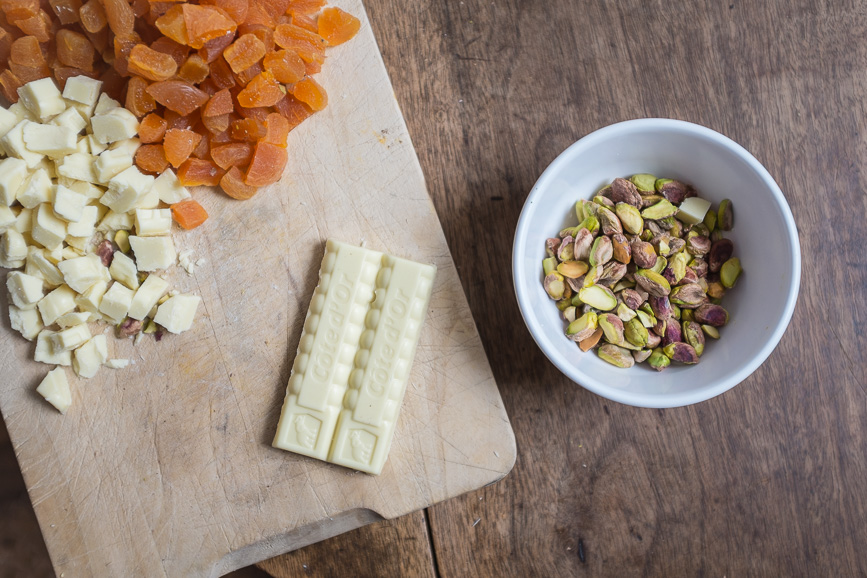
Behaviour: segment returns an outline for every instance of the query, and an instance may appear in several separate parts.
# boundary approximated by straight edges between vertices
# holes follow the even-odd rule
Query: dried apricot
[[[302,14],[312,15],[318,13],[325,4],[325,0],[290,0],[287,11]]]
[[[252,79],[250,83],[238,94],[237,98],[242,107],[265,107],[272,106],[282,99],[285,95],[284,89],[275,79],[273,75],[270,71],[264,71]]]
[[[199,111],[197,110],[189,115],[183,116],[176,112],[169,109],[163,111],[165,120],[166,120],[168,129],[191,129],[199,120]]]
[[[183,6],[179,4],[172,7],[164,14],[155,20],[155,26],[167,37],[182,45],[189,45],[189,40],[184,19]]]
[[[276,26],[275,17],[279,15],[272,15],[261,5],[254,3],[250,3],[244,23],[248,25],[260,25],[272,29]]]
[[[235,31],[230,31],[218,37],[207,41],[199,50],[200,56],[207,62],[212,62],[221,56],[225,48],[231,44],[235,37]]]
[[[79,11],[82,5],[80,0],[49,0],[49,3],[54,13],[62,25],[66,25],[75,23],[79,21]]]
[[[11,103],[18,102],[19,97],[17,91],[22,85],[21,81],[9,70],[4,70],[0,75],[0,93]]]
[[[230,135],[234,140],[251,142],[255,142],[266,136],[267,132],[264,122],[258,120],[253,118],[234,120],[230,126]]]
[[[79,68],[83,70],[92,70],[95,51],[89,40],[82,34],[66,29],[60,29],[56,36],[56,51],[58,60],[65,66]]]
[[[135,164],[143,171],[153,173],[162,173],[168,166],[168,161],[166,157],[163,144],[145,144],[138,148],[135,155]]]
[[[290,130],[294,128],[315,113],[308,105],[300,101],[289,93],[286,97],[274,105],[274,108],[289,122]]]
[[[224,171],[211,161],[202,159],[188,158],[179,168],[177,174],[178,178],[182,185],[187,186],[217,186],[224,173]]]
[[[240,72],[235,75],[239,85],[246,86],[254,78],[264,70],[264,69],[261,63],[258,62],[246,69]]]
[[[208,137],[208,134],[200,124],[193,129],[202,137],[190,155],[200,159],[208,159],[210,156],[210,141]]]
[[[126,0],[102,0],[103,7],[105,11],[109,27],[116,37],[121,38],[130,38],[133,34],[135,18],[133,11],[131,7]]]
[[[221,177],[220,185],[223,191],[232,198],[239,200],[245,200],[250,198],[258,192],[258,187],[248,185],[244,182],[242,173],[237,166],[233,166]]]
[[[138,44],[138,39],[134,37],[122,38],[116,36],[113,40],[114,58],[113,66],[121,76],[129,76],[129,68],[128,63],[129,59],[129,55],[134,47]]]
[[[276,113],[270,113],[266,119],[265,123],[267,132],[265,137],[261,140],[273,144],[286,148],[288,135],[290,128],[288,120],[280,114]]]
[[[295,50],[305,62],[318,61],[320,62],[324,61],[324,50],[326,43],[325,39],[315,33],[291,24],[281,24],[275,28],[275,42],[282,48]]]
[[[332,46],[338,45],[344,43],[354,37],[360,29],[360,20],[354,16],[336,7],[328,7],[323,10],[318,19],[318,33]]]
[[[47,66],[37,67],[32,67],[20,65],[14,62],[10,62],[9,67],[11,71],[21,82],[23,84],[46,77],[50,75],[50,70]]]
[[[24,36],[12,42],[10,50],[10,56],[11,62],[24,66],[37,67],[42,67],[46,66],[46,61],[40,47],[39,41],[34,36]]]
[[[171,206],[172,215],[175,221],[184,229],[189,230],[198,227],[207,220],[208,214],[204,208],[195,199],[186,199]]]
[[[156,104],[152,96],[147,93],[148,81],[138,76],[132,76],[127,85],[127,92],[125,102],[125,107],[136,116],[140,118],[146,114],[155,110]]]
[[[246,34],[241,36],[223,51],[223,56],[234,72],[238,73],[246,69],[260,61],[266,55],[266,47],[258,37],[252,34]]]
[[[224,145],[216,146],[210,150],[211,157],[216,164],[224,170],[228,170],[230,167],[247,164],[250,160],[252,155],[252,145],[245,143],[230,143]]]
[[[222,115],[201,117],[203,124],[210,133],[215,134],[226,131],[229,127],[230,120],[229,118],[229,114],[224,114]]]
[[[231,69],[223,58],[218,58],[210,63],[211,79],[218,89],[230,88],[236,85],[236,81]]]
[[[291,23],[299,27],[318,34],[318,26],[316,20],[312,17],[308,15],[293,12],[291,15]]]
[[[315,111],[323,110],[327,105],[328,100],[327,95],[323,87],[316,82],[313,78],[306,77],[294,85],[291,93],[299,100],[310,106]]]
[[[107,25],[107,19],[105,11],[99,0],[89,0],[79,8],[80,21],[85,31],[92,33],[96,33],[104,29]]]
[[[195,53],[190,55],[183,65],[178,71],[178,76],[182,79],[194,84],[198,84],[204,81],[209,75],[210,68],[207,62],[198,54]]]
[[[204,0],[199,3],[205,5],[213,5],[223,10],[237,23],[241,23],[245,21],[249,6],[248,0]]]
[[[204,107],[202,113],[203,117],[209,117],[227,114],[234,110],[231,94],[227,89],[222,89],[213,95]]]
[[[0,62],[5,62],[9,60],[11,52],[11,45],[13,41],[12,35],[4,29],[0,27]]]
[[[271,52],[264,57],[263,64],[265,69],[271,71],[277,81],[288,84],[293,84],[302,79],[305,74],[305,63],[294,50],[280,50],[279,51]]]
[[[154,50],[168,55],[172,57],[178,67],[182,66],[185,61],[190,50],[188,47],[178,43],[170,38],[164,36],[151,43],[150,47]]]
[[[36,15],[30,18],[16,21],[15,24],[24,34],[35,36],[40,42],[45,43],[51,39],[50,31],[51,27],[51,18],[44,10],[40,10]]]
[[[147,90],[154,98],[158,102],[167,108],[185,116],[191,113],[207,102],[208,95],[188,82],[180,80],[166,80],[168,81],[156,82],[150,85]]]
[[[277,182],[281,178],[284,169],[288,161],[288,154],[285,148],[267,142],[259,141],[255,146],[253,157],[245,175],[245,183],[254,186],[263,186]]]
[[[185,3],[181,5],[186,33],[188,41],[184,43],[196,49],[201,48],[208,41],[223,36],[229,32],[234,32],[237,27],[236,23],[225,13],[213,6],[202,6]]]
[[[142,143],[158,143],[162,141],[167,129],[167,122],[159,115],[155,113],[151,113],[143,118],[139,126],[139,137]]]
[[[189,129],[170,129],[166,131],[164,139],[164,146],[166,158],[172,166],[178,167],[187,160],[202,138],[202,136]]]
[[[1,0],[0,6],[7,20],[10,24],[15,24],[17,21],[31,18],[37,15],[40,9],[39,4],[39,0]]]
[[[155,50],[143,44],[138,44],[132,48],[129,55],[128,68],[129,72],[155,82],[168,80],[174,76],[178,69],[177,65],[173,58],[169,55]]]
[[[66,67],[59,67],[54,69],[53,73],[58,85],[62,91],[65,87],[68,79],[75,76],[87,76],[92,78],[96,78],[96,74],[92,71],[84,71],[78,68]]]

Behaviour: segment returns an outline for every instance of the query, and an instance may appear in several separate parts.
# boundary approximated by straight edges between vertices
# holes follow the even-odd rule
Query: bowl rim
[[[738,143],[718,132],[698,124],[680,120],[660,118],[643,118],[618,122],[593,131],[569,146],[552,161],[536,181],[526,199],[519,217],[513,241],[512,267],[513,285],[523,321],[534,340],[545,355],[561,372],[578,385],[604,398],[631,406],[651,408],[673,408],[702,402],[722,394],[746,379],[768,358],[781,339],[791,320],[799,293],[801,272],[801,253],[796,224],[790,208],[779,186],[764,166],[748,151]],[[636,131],[646,132],[655,130],[685,133],[706,139],[725,148],[745,162],[767,186],[782,214],[789,243],[793,249],[790,254],[789,266],[794,275],[785,298],[785,307],[768,340],[736,373],[712,387],[690,392],[659,394],[631,393],[609,386],[554,355],[540,340],[525,313],[533,305],[519,280],[519,275],[524,275],[523,261],[530,218],[535,209],[533,205],[550,179],[559,172],[561,166],[571,161],[578,150],[591,147],[597,142]]]

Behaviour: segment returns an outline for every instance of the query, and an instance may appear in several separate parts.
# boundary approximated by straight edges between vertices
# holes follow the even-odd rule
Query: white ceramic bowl
[[[559,155],[543,173],[528,196],[518,222],[513,249],[513,276],[518,303],[527,327],[543,352],[568,378],[602,397],[630,405],[658,408],[682,406],[703,401],[727,391],[748,377],[773,351],[789,323],[798,295],[801,263],[796,225],[781,190],[764,167],[746,149],[719,133],[693,123],[664,119],[640,119],[611,125],[587,135]],[[590,199],[593,192],[617,177],[626,177],[640,172],[688,182],[715,205],[727,197],[733,201],[734,229],[725,235],[735,243],[735,256],[740,258],[744,271],[735,288],[724,297],[723,305],[730,313],[730,324],[720,329],[721,340],[709,340],[698,365],[672,366],[658,373],[644,363],[622,370],[603,361],[593,352],[584,353],[564,335],[565,324],[552,300],[544,293],[542,268],[546,237],[556,237],[560,229],[577,224],[573,206],[578,199]]]

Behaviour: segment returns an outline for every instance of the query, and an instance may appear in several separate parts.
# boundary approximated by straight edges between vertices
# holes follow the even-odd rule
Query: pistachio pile
[[[725,293],[735,285],[742,270],[731,240],[722,236],[733,227],[732,201],[724,199],[715,210],[690,184],[646,174],[637,174],[628,179],[618,178],[595,194],[592,201],[578,200],[575,209],[579,225],[562,230],[557,238],[546,239],[547,258],[543,260],[544,288],[568,323],[565,335],[585,351],[596,348],[599,358],[624,369],[645,361],[659,372],[674,362],[695,365],[704,351],[706,337],[719,339],[719,328],[727,324],[730,315],[720,304]]]

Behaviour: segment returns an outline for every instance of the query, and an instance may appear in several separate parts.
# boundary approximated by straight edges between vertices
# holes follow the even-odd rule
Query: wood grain
[[[157,342],[148,338],[134,351],[130,343],[112,342],[112,357],[131,357],[136,363],[122,372],[103,371],[93,380],[73,383],[73,410],[62,417],[33,393],[47,369],[31,361],[32,346],[10,330],[7,316],[0,324],[0,405],[56,571],[71,576],[127,575],[216,576],[380,519],[396,517],[498,480],[511,469],[515,455],[514,438],[406,130],[360,0],[335,3],[362,17],[363,29],[351,44],[335,48],[321,79],[331,92],[330,106],[291,133],[290,170],[278,185],[242,204],[208,190],[195,193],[210,215],[209,225],[178,237],[178,242],[208,261],[191,276],[175,272],[173,286],[204,297],[195,330]],[[271,448],[270,444],[326,238],[333,237],[436,265],[438,273],[388,463],[381,476],[369,476]]]
[[[430,509],[436,558],[442,576],[701,575],[867,575],[867,483],[867,381],[863,326],[867,318],[867,272],[863,165],[867,155],[864,109],[867,13],[863,2],[693,2],[466,2],[406,4],[385,0],[367,4],[401,105],[518,440],[519,458],[513,474],[495,485]],[[546,361],[524,329],[511,290],[509,248],[522,203],[540,172],[568,145],[596,128],[621,120],[655,116],[679,118],[703,124],[730,136],[753,152],[779,182],[795,214],[804,258],[801,294],[792,324],[776,351],[754,375],[724,396],[692,407],[662,411],[638,409],[607,402],[568,382]]]

